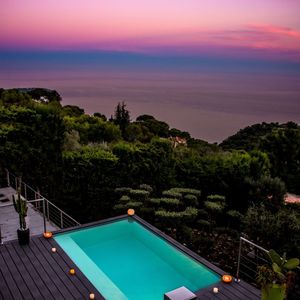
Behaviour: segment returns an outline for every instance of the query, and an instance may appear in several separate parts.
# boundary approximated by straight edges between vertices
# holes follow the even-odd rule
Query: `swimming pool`
[[[133,218],[129,217],[101,225],[58,234],[54,238],[57,242],[86,276],[107,300],[162,300],[165,293],[182,286],[186,287],[194,292],[220,281],[220,276],[189,256]]]

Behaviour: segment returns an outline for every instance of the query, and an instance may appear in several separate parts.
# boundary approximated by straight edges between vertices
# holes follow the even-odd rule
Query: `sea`
[[[289,121],[300,123],[300,66],[293,64],[266,63],[257,61],[253,62],[220,61],[212,58],[199,60],[191,58],[187,60],[164,57],[149,59],[119,56],[96,56],[88,59],[84,56],[52,56],[11,53],[0,54],[0,87],[4,88],[27,87],[42,87],[57,90],[63,98],[62,105],[76,105],[84,108],[86,113],[91,114],[98,112],[105,114],[108,118],[112,115],[118,102],[125,101],[132,120],[142,114],[148,114],[166,122],[172,127],[189,132],[193,137],[202,139],[212,143],[218,143],[246,126],[263,122],[277,122],[281,123]]]

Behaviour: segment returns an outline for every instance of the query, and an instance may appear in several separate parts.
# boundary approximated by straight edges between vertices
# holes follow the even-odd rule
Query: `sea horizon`
[[[98,112],[105,114],[108,118],[114,113],[114,109],[118,102],[125,102],[133,120],[141,114],[150,114],[158,119],[166,122],[172,127],[189,132],[193,137],[205,140],[212,143],[221,141],[245,127],[256,123],[267,122],[276,122],[283,123],[289,121],[300,123],[300,69],[297,63],[281,63],[270,61],[208,58],[204,59],[195,59],[179,56],[172,57],[117,53],[72,53],[68,52],[46,53],[24,52],[23,55],[5,52],[0,57],[2,67],[0,71],[0,88],[26,88],[35,87],[55,89],[62,95],[62,105],[76,105],[84,108],[86,113],[91,114]]]

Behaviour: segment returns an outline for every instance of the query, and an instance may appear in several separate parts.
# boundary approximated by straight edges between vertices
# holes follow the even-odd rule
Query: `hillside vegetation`
[[[289,256],[300,256],[299,240],[300,234],[299,206],[283,204],[286,191],[300,193],[300,129],[297,124],[290,122],[286,124],[258,124],[245,128],[218,145],[192,138],[189,133],[169,127],[167,123],[145,114],[132,121],[125,103],[118,104],[113,115],[109,120],[99,111],[91,115],[85,114],[83,109],[72,105],[62,106],[58,92],[40,89],[21,89],[5,90],[0,91],[0,163],[2,172],[6,167],[31,185],[40,189],[42,193],[82,223],[125,213],[128,207],[134,207],[138,214],[228,271],[235,269],[238,238],[242,231],[250,238],[268,248],[272,247],[280,251],[286,250]]]

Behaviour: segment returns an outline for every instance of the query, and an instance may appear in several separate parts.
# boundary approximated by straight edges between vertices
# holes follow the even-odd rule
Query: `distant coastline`
[[[116,104],[121,101],[126,102],[133,118],[144,113],[150,114],[161,120],[165,120],[171,126],[190,132],[192,136],[211,142],[220,142],[240,129],[255,123],[268,122],[277,122],[284,123],[288,121],[300,122],[300,93],[299,76],[294,74],[269,73],[255,74],[247,72],[235,72],[231,73],[217,72],[198,72],[161,71],[157,68],[150,72],[149,69],[128,71],[122,70],[99,71],[75,69],[68,70],[67,66],[63,64],[56,71],[44,70],[34,71],[30,69],[22,70],[0,71],[0,86],[5,88],[18,87],[47,87],[58,91],[62,97],[62,105],[76,105],[85,109],[86,113],[92,114],[97,111],[101,112],[109,117]]]

